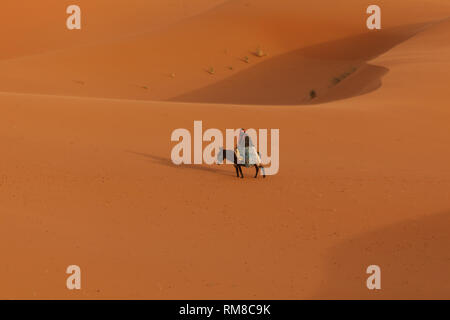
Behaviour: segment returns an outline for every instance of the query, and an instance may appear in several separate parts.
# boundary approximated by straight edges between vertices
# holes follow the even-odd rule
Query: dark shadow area
[[[367,93],[377,89],[381,86],[381,78],[388,70],[384,68],[367,64],[366,62],[386,52],[425,29],[431,23],[423,23],[382,30],[377,30],[354,36],[307,47],[272,58],[260,58],[266,60],[235,75],[203,88],[171,98],[170,101],[208,103],[260,105],[301,105],[327,102],[351,97]],[[343,85],[351,80],[350,85]]]
[[[350,97],[354,97],[366,94],[379,89],[382,85],[382,79],[390,70],[386,68],[369,64],[363,64],[358,70],[343,79],[335,78],[326,93],[326,94],[315,99],[310,99],[309,104],[316,104],[323,103],[345,99]],[[339,80],[339,83],[335,82]]]
[[[440,214],[430,215],[392,225],[345,241],[331,250],[328,255],[326,268],[327,272],[322,287],[314,298],[321,299],[417,299],[450,298],[450,211]],[[369,265],[378,265],[381,269],[381,290],[368,290],[366,284],[367,279],[370,275],[365,273]]]
[[[150,159],[152,163],[160,165],[177,169],[190,169],[203,171],[211,173],[219,174],[228,176],[232,176],[236,173],[232,165],[221,165],[222,169],[219,169],[217,164],[208,166],[204,164],[200,165],[192,164],[183,164],[177,165],[172,162],[170,158],[166,158],[154,155],[143,153],[131,151],[126,151],[126,152]]]

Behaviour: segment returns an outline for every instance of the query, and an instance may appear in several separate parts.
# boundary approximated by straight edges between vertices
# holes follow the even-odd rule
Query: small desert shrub
[[[216,74],[215,73],[215,69],[213,67],[209,67],[211,68],[208,68],[207,72],[212,75]]]
[[[242,59],[245,63],[249,63],[249,58],[250,57],[246,56]]]
[[[258,47],[254,54],[258,57],[263,57],[267,55],[260,47]]]
[[[309,94],[309,95],[311,99],[315,99],[317,96],[317,94],[315,90],[311,90]]]
[[[336,85],[343,80],[349,76],[357,70],[357,68],[356,67],[352,67],[350,71],[345,72],[339,76],[332,79],[332,83],[335,85]]]
[[[341,81],[341,79],[337,77],[336,77],[332,79],[332,83],[336,85],[337,84]]]

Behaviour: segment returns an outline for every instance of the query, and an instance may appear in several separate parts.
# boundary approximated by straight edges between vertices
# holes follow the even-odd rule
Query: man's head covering
[[[242,128],[240,130],[238,142],[238,145],[240,145],[244,142],[244,138],[246,134],[245,130],[246,129]]]

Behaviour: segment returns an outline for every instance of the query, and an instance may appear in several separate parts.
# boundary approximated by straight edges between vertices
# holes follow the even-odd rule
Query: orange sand
[[[128,1],[105,10],[109,1],[78,1],[88,19],[82,32],[65,30],[65,7],[70,1],[41,1],[25,11],[15,0],[2,5],[2,52],[0,56],[0,248],[0,298],[82,298],[193,299],[416,298],[450,298],[450,165],[450,147],[448,87],[450,76],[450,3],[445,0],[413,0],[381,1],[383,30],[370,32],[365,29],[365,0],[347,0],[344,4],[333,1],[264,0],[194,1]],[[192,130],[193,120],[202,120],[205,128],[280,128],[280,174],[263,179],[249,178],[254,169],[244,169],[245,180],[235,178],[232,166],[172,166],[170,133],[179,126]],[[382,266],[382,291],[367,291],[365,268],[372,263]],[[74,263],[82,268],[82,291],[67,291],[65,268]],[[253,53],[259,46],[269,55],[257,58]],[[335,85],[332,80],[351,70],[351,74]],[[309,90],[316,89],[319,99],[309,100]],[[211,66],[217,71],[213,76],[205,71]]]

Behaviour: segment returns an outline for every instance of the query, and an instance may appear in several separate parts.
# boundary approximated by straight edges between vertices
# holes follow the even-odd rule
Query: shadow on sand
[[[313,299],[424,299],[442,298],[449,299],[450,293],[450,212],[445,212],[406,221],[359,236],[345,241],[331,250],[327,258],[325,283]],[[366,268],[371,265],[378,265],[381,269],[381,290],[368,290],[366,286],[367,277]]]
[[[154,163],[160,165],[177,169],[187,169],[198,170],[206,172],[224,175],[229,176],[233,176],[235,171],[232,166],[225,165],[221,165],[219,169],[219,165],[213,165],[209,166],[205,165],[198,165],[192,164],[188,165],[186,164],[176,165],[172,162],[170,158],[166,158],[154,155],[143,153],[131,151],[125,151],[133,154],[150,159]]]
[[[170,101],[187,102],[256,105],[299,105],[320,103],[343,99],[368,93],[377,89],[381,86],[381,78],[387,73],[388,69],[368,64],[368,61],[386,52],[422,31],[433,23],[422,23],[375,31],[299,49],[295,51],[265,60],[250,68],[216,83],[169,99]],[[312,90],[317,97],[311,98]]]

